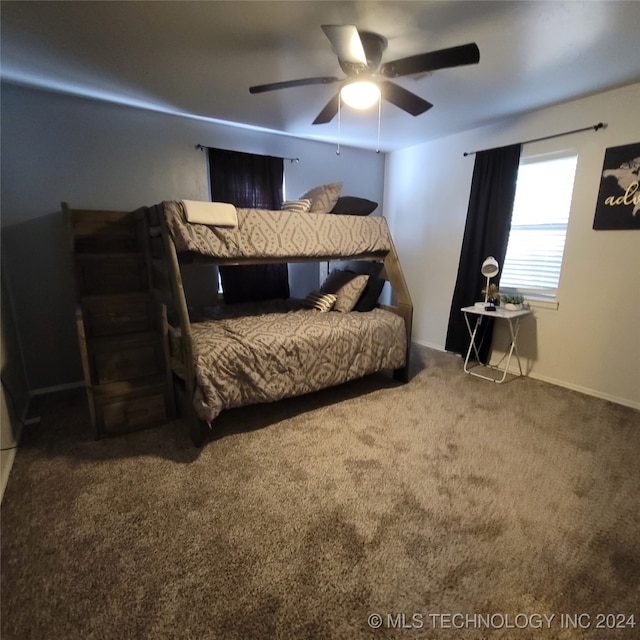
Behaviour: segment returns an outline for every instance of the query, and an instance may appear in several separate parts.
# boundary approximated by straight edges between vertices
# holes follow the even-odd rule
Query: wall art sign
[[[593,226],[594,230],[635,229],[640,229],[640,142],[621,146],[608,148],[605,154],[598,198]]]

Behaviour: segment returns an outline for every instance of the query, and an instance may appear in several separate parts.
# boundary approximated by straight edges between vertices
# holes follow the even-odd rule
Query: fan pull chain
[[[336,155],[340,156],[340,151],[341,119],[341,94],[342,93],[338,92],[338,137]]]
[[[382,98],[380,97],[379,96],[378,103],[378,119],[377,136],[377,140],[376,153],[379,154],[380,152],[380,143],[381,121],[381,102]]]

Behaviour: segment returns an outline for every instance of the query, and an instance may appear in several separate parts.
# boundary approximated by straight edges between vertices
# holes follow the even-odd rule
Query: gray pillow
[[[332,271],[321,287],[322,293],[330,293],[336,296],[336,301],[334,304],[333,310],[341,312],[349,312],[353,310],[364,290],[369,279],[369,275],[359,275],[352,272],[337,269]]]
[[[342,182],[322,185],[314,188],[301,195],[299,199],[307,199],[311,200],[310,213],[329,213],[336,204],[341,192],[342,186]]]

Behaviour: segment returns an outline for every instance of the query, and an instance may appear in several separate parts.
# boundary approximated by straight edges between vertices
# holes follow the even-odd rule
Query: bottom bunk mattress
[[[303,394],[339,384],[385,369],[396,369],[405,366],[407,338],[403,319],[392,312],[378,308],[368,312],[323,312],[312,309],[303,309],[299,301],[282,301],[262,308],[258,314],[247,305],[234,305],[224,312],[219,311],[191,325],[196,379],[194,406],[199,417],[209,424],[224,409],[272,401]]]

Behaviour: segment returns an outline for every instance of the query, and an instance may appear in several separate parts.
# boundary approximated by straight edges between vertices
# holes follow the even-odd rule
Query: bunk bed
[[[201,446],[216,416],[225,409],[309,393],[385,369],[393,370],[394,379],[407,382],[408,377],[413,307],[385,218],[244,209],[237,209],[237,222],[228,227],[190,222],[183,201],[166,201],[135,212],[145,219],[149,237],[148,247],[152,286],[156,298],[167,306],[172,364],[179,404],[188,421],[191,438],[196,446]],[[310,307],[305,300],[282,300],[215,306],[204,311],[189,308],[181,273],[181,265],[206,264],[227,265],[306,262],[326,263],[348,260],[352,266],[378,264],[378,277],[391,284],[391,305],[374,304],[370,311],[326,312]]]

